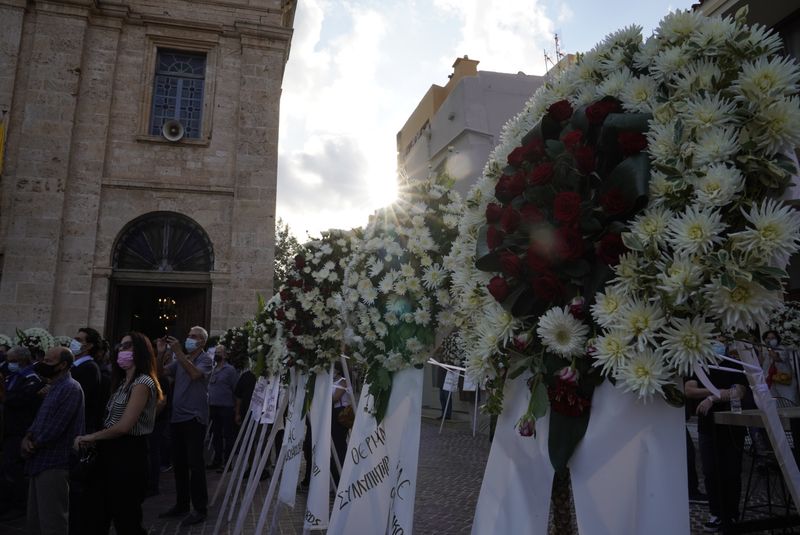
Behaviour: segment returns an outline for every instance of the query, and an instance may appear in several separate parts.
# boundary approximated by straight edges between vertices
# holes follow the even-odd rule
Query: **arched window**
[[[153,212],[139,217],[127,224],[118,237],[113,252],[112,265],[114,269],[148,270],[165,272],[180,271],[207,272],[213,271],[214,259],[213,245],[203,228],[191,219],[181,214],[170,212]]]

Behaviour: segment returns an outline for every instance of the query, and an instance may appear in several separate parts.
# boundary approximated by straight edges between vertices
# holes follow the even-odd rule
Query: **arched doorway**
[[[112,255],[112,274],[110,283],[106,335],[116,342],[126,332],[133,330],[140,331],[153,338],[169,333],[181,339],[194,324],[210,328],[211,290],[210,272],[214,269],[214,252],[212,243],[204,229],[187,216],[172,212],[152,212],[132,220],[120,232],[114,244]]]

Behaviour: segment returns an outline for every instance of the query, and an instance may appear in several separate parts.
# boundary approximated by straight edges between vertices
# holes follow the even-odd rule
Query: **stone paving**
[[[443,431],[439,435],[439,421],[423,416],[422,424],[414,532],[420,535],[446,535],[469,534],[485,465],[490,449],[485,429],[487,419],[481,418],[480,424],[485,430],[473,438],[469,421],[447,421]],[[171,472],[165,472],[161,478],[162,495],[147,499],[144,506],[144,518],[150,534],[211,535],[216,521],[216,508],[212,509],[205,524],[185,529],[178,528],[179,520],[159,520],[157,514],[167,509],[174,503],[174,479]],[[283,535],[301,535],[305,496],[302,492],[298,492],[295,509],[282,508],[277,531]],[[708,514],[706,506],[694,504],[690,506],[692,535],[703,534],[702,525]],[[0,523],[0,532],[4,535],[21,535],[25,533],[23,518],[12,522]],[[251,511],[245,525],[245,534],[255,533],[258,511]],[[213,495],[220,477],[215,471],[208,471],[209,493]],[[255,502],[260,506],[263,502],[268,480],[261,483]],[[220,533],[227,534],[233,531],[233,523],[223,522]],[[746,457],[743,469],[743,486],[749,470],[749,461]],[[695,428],[690,425],[690,432],[696,440]],[[758,500],[763,499],[763,489],[758,494]],[[554,535],[567,535],[565,529]],[[799,529],[785,533],[800,533]]]

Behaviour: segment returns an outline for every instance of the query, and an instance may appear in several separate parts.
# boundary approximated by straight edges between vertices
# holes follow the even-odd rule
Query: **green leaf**
[[[759,273],[769,277],[772,277],[776,279],[781,279],[789,277],[788,273],[783,269],[764,265],[765,266],[760,266],[754,269],[754,273]]]
[[[481,271],[488,272],[498,272],[502,271],[498,255],[492,252],[484,256],[477,259],[475,263],[476,268]]]
[[[584,133],[588,132],[590,125],[588,119],[586,115],[586,110],[587,106],[582,106],[575,110],[571,119],[570,123],[575,129],[580,130]]]
[[[565,147],[560,141],[552,139],[548,139],[545,143],[547,155],[553,160],[557,159],[559,155],[563,154],[565,151]]]
[[[621,235],[623,243],[628,249],[635,251],[644,251],[645,248],[644,245],[638,237],[632,233],[625,232]]]
[[[591,267],[587,261],[583,259],[579,259],[579,260],[563,264],[560,269],[565,274],[569,277],[576,279],[581,278],[589,274]]]
[[[589,407],[580,416],[566,416],[551,409],[549,431],[548,450],[552,466],[558,472],[566,470],[568,463],[576,448],[584,436],[589,422],[591,408]]]
[[[530,142],[535,138],[542,138],[542,121],[538,121],[534,126],[522,139],[520,143],[521,146],[527,145]]]
[[[720,281],[723,286],[729,290],[734,290],[736,287],[736,283],[734,279],[726,272],[722,274]]]
[[[561,131],[561,124],[553,119],[549,114],[544,114],[540,123],[541,135],[544,140],[553,140],[558,139]]]
[[[543,417],[546,414],[549,404],[546,385],[541,381],[537,381],[531,394],[532,398],[530,404],[534,418],[538,419]]]
[[[611,172],[603,187],[604,193],[612,189],[618,189],[625,196],[626,200],[633,209],[633,213],[637,212],[646,205],[649,191],[650,165],[648,154],[640,153],[621,161]]]
[[[309,411],[312,403],[315,390],[315,384],[317,375],[316,373],[312,373],[306,383],[305,391],[305,395],[303,407],[302,412],[303,419]]]
[[[513,360],[509,367],[508,378],[510,379],[514,379],[518,377],[523,373],[530,368],[533,362],[533,356],[529,356],[525,358],[517,359]]]

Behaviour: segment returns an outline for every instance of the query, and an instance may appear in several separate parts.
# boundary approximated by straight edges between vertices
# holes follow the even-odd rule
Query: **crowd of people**
[[[727,521],[734,522],[739,519],[742,490],[742,465],[745,448],[745,437],[749,435],[754,452],[771,449],[763,429],[738,426],[714,424],[714,416],[716,412],[732,410],[732,403],[742,409],[756,408],[752,392],[742,366],[736,362],[724,361],[720,366],[708,368],[707,379],[719,392],[712,392],[696,374],[686,379],[685,386],[687,420],[696,414],[697,422],[698,446],[705,493],[700,492],[700,479],[697,474],[695,447],[687,429],[686,433],[689,493],[690,501],[708,504],[709,516],[703,527],[706,532],[722,531],[724,514]],[[780,346],[780,337],[775,330],[767,330],[762,337],[763,344],[756,353],[772,396],[783,406],[797,406],[800,396],[798,392],[796,363],[792,352]],[[730,341],[721,336],[714,344],[714,350],[719,356],[738,357],[737,350]]]
[[[244,422],[257,379],[251,371],[233,366],[228,360],[228,347],[211,340],[203,327],[194,326],[183,342],[169,335],[152,341],[139,332],[128,333],[112,348],[94,328],[81,328],[66,347],[58,346],[41,353],[37,348],[0,346],[0,402],[2,422],[0,449],[0,520],[26,515],[29,534],[108,534],[112,525],[118,535],[146,533],[141,505],[146,498],[160,493],[159,478],[169,471],[174,473],[176,499],[172,507],[158,515],[162,518],[180,518],[182,527],[202,523],[208,516],[207,470],[221,470],[233,451],[237,427]],[[339,373],[334,380],[332,438],[341,465],[344,460],[348,430],[337,417],[350,403],[344,380]],[[309,455],[311,437],[307,434]]]

